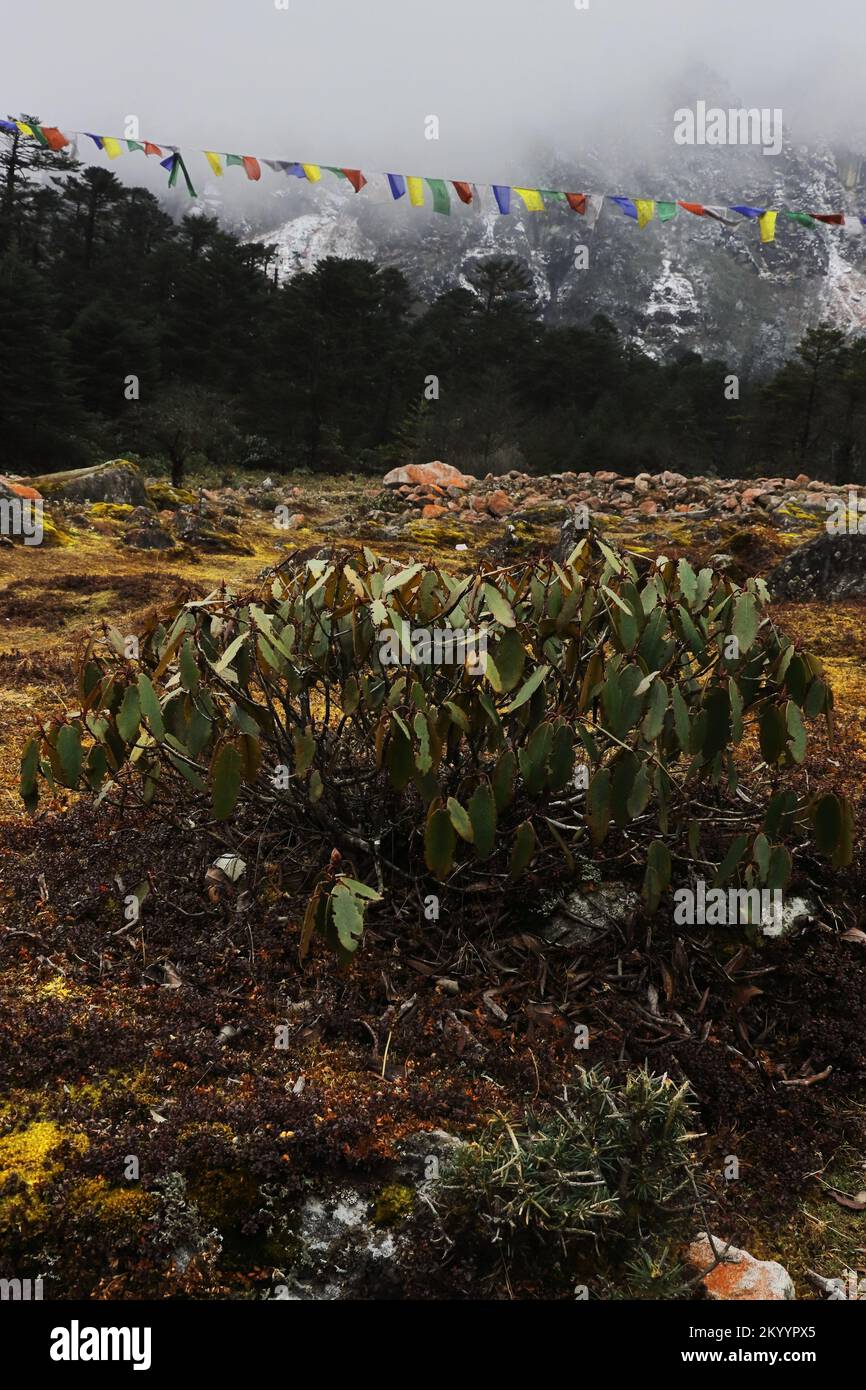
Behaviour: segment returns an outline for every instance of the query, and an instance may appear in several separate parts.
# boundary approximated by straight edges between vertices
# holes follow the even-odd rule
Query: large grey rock
[[[29,480],[50,500],[101,502],[149,507],[150,503],[143,478],[137,465],[127,460],[116,460],[94,467],[47,475]]]
[[[829,601],[866,596],[866,535],[832,535],[826,533],[789,554],[770,574],[767,583],[774,598],[811,599]]]

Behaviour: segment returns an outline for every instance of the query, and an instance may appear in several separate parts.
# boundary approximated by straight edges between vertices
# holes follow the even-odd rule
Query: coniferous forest
[[[281,283],[271,245],[243,242],[205,215],[173,220],[148,190],[123,185],[107,168],[85,166],[15,134],[0,135],[0,470],[27,473],[79,467],[119,453],[163,464],[179,483],[192,460],[230,471],[239,468],[381,471],[387,463],[440,457],[474,472],[589,470],[711,472],[730,477],[800,473],[842,483],[865,478],[862,438],[866,421],[866,342],[823,324],[808,331],[794,358],[767,380],[742,380],[724,389],[738,365],[685,354],[661,364],[622,339],[604,316],[566,328],[544,326],[520,262],[493,258],[453,269],[467,283],[421,303],[403,272],[366,261],[329,259]],[[138,378],[131,400],[127,378]]]

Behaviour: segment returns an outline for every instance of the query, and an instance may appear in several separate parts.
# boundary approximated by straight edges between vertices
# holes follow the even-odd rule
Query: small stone
[[[510,498],[502,489],[498,489],[490,494],[486,500],[487,511],[495,517],[501,517],[509,513],[512,509],[512,504]]]
[[[709,1270],[702,1280],[707,1296],[713,1301],[781,1301],[794,1299],[796,1295],[793,1281],[785,1268],[777,1262],[758,1260],[746,1251],[730,1247],[715,1268],[709,1269],[725,1249],[726,1242],[718,1236],[711,1237],[705,1232],[701,1232],[687,1249],[686,1262],[697,1272]]]
[[[434,520],[446,514],[448,509],[441,505],[434,503],[429,503],[422,508],[422,519],[429,520]],[[454,506],[453,502],[449,505]]]

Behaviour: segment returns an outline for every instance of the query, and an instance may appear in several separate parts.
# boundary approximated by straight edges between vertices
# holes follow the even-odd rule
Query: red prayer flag
[[[144,150],[147,156],[155,155],[161,158],[163,153],[160,147],[150,142],[144,141]]]
[[[57,127],[43,127],[42,130],[50,148],[55,151],[58,151],[71,143],[70,139],[65,136]]]
[[[261,180],[261,170],[259,162],[256,158],[248,156],[243,156],[242,160],[248,179],[255,181]]]
[[[706,211],[703,205],[696,203],[678,201],[678,205],[687,211],[697,216],[704,216]]]
[[[843,213],[830,214],[810,213],[809,215],[815,219],[823,223],[833,225],[844,225],[845,218]]]
[[[348,169],[341,169],[342,172],[352,185],[356,193],[360,192],[367,182],[366,178],[360,170]]]
[[[581,215],[585,215],[586,211],[586,194],[566,193],[566,198],[568,203],[572,210]]]
[[[465,204],[471,204],[473,197],[472,187],[470,183],[463,181],[452,181],[455,190],[461,202]]]

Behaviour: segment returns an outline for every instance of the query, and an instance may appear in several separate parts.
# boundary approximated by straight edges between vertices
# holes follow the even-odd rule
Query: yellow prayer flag
[[[19,120],[15,122],[21,133],[27,136],[33,136],[34,132],[30,126]]]
[[[517,187],[513,190],[521,197],[527,211],[544,211],[544,205],[541,193],[537,190]]]
[[[223,176],[223,168],[218,154],[210,151],[205,151],[204,153],[213,172],[217,176]]]
[[[320,167],[312,164],[303,164],[302,166],[307,179],[311,182],[315,182],[320,181],[322,177]]]
[[[635,206],[638,217],[638,224],[641,229],[645,227],[648,222],[652,220],[655,214],[655,202],[652,200],[647,200],[635,199]]]
[[[103,148],[111,159],[117,158],[122,152],[121,146],[119,141],[112,137],[104,136],[102,139]]]
[[[419,177],[413,177],[407,176],[406,181],[411,204],[416,207],[424,205],[424,192],[423,179]]]
[[[768,243],[774,241],[775,235],[775,228],[778,215],[777,211],[772,210],[768,210],[763,213],[759,219],[761,234],[761,239],[763,243]]]

